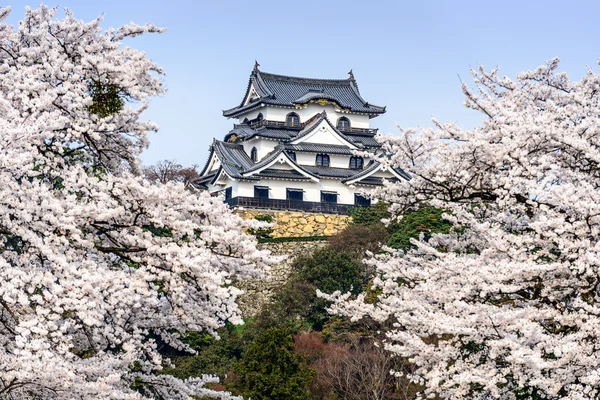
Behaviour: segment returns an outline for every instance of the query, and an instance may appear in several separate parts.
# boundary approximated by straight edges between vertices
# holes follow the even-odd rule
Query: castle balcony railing
[[[262,198],[250,197],[234,197],[224,201],[232,207],[244,207],[260,209],[286,210],[293,211],[299,211],[332,214],[336,214],[349,215],[349,209],[356,206],[353,204],[345,204],[321,202],[314,202],[295,200]]]
[[[339,130],[343,133],[358,134],[363,134],[374,135],[377,133],[378,129],[374,128],[358,128],[352,127],[350,128],[343,128]]]

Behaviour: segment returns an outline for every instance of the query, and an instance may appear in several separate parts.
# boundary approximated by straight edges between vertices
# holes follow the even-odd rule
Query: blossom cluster
[[[405,129],[397,137],[382,137],[387,156],[379,161],[410,171],[411,181],[388,184],[374,195],[389,202],[395,214],[426,206],[442,208],[454,226],[449,234],[435,235],[430,241],[415,240],[415,249],[404,252],[391,249],[369,260],[378,270],[375,287],[381,294],[377,303],[336,293],[333,311],[357,318],[366,315],[394,324],[387,334],[386,349],[409,359],[416,366],[412,379],[426,386],[423,395],[457,399],[470,398],[542,398],[593,399],[600,394],[600,76],[591,70],[579,81],[571,81],[566,74],[558,72],[558,58],[537,69],[522,73],[513,80],[482,68],[472,71],[476,87],[463,86],[467,106],[485,114],[485,120],[479,127],[465,131],[453,124],[436,123],[435,129]]]
[[[152,184],[140,177],[139,153],[147,146],[147,133],[158,129],[154,124],[139,120],[149,98],[164,92],[160,68],[139,51],[121,45],[123,39],[145,33],[163,31],[151,25],[140,26],[131,24],[117,30],[101,31],[101,18],[88,23],[75,19],[67,9],[64,19],[56,18],[57,8],[26,9],[25,18],[16,26],[0,23],[0,398],[102,399],[177,398],[210,395],[225,399],[229,395],[204,388],[215,378],[207,377],[183,381],[157,373],[168,361],[160,356],[157,342],[186,350],[179,334],[190,330],[215,333],[227,321],[240,322],[240,314],[235,301],[240,292],[233,284],[236,280],[260,276],[271,261],[268,253],[256,249],[256,240],[242,232],[250,223],[232,214],[219,198],[189,193],[182,184]],[[9,9],[2,9],[0,17],[8,15]]]

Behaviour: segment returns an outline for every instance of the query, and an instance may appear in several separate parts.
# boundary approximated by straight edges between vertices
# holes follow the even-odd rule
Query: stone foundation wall
[[[277,289],[286,283],[292,272],[291,266],[295,259],[300,256],[309,254],[327,244],[326,240],[318,241],[267,243],[258,244],[258,248],[262,250],[270,250],[273,255],[280,256],[288,256],[285,260],[273,266],[269,273],[271,277],[264,280],[248,280],[236,283],[237,286],[246,292],[238,298],[238,304],[244,317],[251,317],[257,314],[264,304],[268,303]]]
[[[256,210],[236,210],[235,212],[243,218],[248,219],[252,219],[258,215],[263,215],[267,214],[273,217],[275,224],[272,229],[273,229],[272,237],[296,237],[319,236],[330,236],[345,228],[352,219],[350,216],[284,211]]]

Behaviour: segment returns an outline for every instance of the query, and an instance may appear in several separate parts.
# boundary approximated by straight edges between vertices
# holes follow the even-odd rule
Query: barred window
[[[316,159],[316,166],[327,167],[331,166],[330,165],[330,158],[328,154],[317,154]]]
[[[352,169],[362,169],[363,167],[363,162],[364,162],[362,157],[352,156],[350,159],[350,163],[349,168]]]
[[[350,123],[349,119],[345,117],[341,117],[340,119],[339,117],[337,124],[337,128],[340,130],[348,130],[350,127]]]
[[[299,127],[300,125],[300,121],[299,116],[295,113],[289,113],[286,118],[286,125],[292,127]]]

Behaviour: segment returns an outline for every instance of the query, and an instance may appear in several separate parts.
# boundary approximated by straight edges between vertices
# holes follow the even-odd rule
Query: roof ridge
[[[350,79],[336,79],[316,78],[300,77],[285,75],[276,74],[260,71],[258,71],[257,74],[261,75],[262,78],[277,80],[300,81],[310,83],[324,83],[331,82],[329,83],[340,85],[338,84],[350,85]]]

